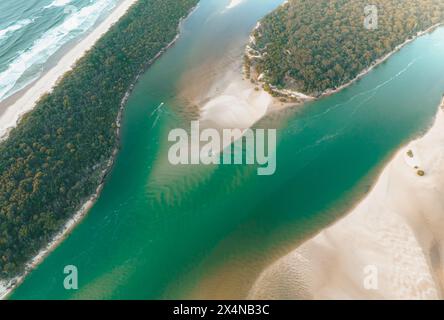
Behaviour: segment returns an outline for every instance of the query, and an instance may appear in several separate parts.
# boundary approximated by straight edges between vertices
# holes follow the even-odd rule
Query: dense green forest
[[[123,98],[140,73],[147,65],[176,35],[179,22],[199,0],[140,0],[77,64],[71,72],[67,73],[53,91],[41,99],[34,110],[25,116],[17,127],[11,131],[9,138],[0,145],[0,278],[8,278],[23,271],[26,262],[51,240],[66,222],[96,190],[114,150],[118,143],[116,121]]]
[[[383,57],[408,39],[436,24],[444,21],[444,0],[375,0],[370,2],[366,0],[291,0],[263,19],[260,26],[252,33],[256,41],[250,44],[252,59],[246,58],[246,74],[249,78],[251,64],[257,75],[264,74],[263,80],[266,84],[266,90],[269,84],[280,89],[285,88],[317,96],[329,89],[334,89],[352,80],[361,72],[370,66],[379,58]],[[363,21],[370,16],[363,9],[370,4],[377,6],[377,29],[366,28]]]

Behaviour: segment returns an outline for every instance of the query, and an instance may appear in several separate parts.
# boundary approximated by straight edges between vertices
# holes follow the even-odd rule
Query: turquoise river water
[[[122,129],[121,150],[101,196],[89,214],[74,231],[23,283],[12,295],[12,299],[105,299],[220,298],[243,298],[258,274],[265,266],[294,248],[303,239],[327,225],[349,210],[369,189],[383,166],[403,143],[421,134],[431,125],[444,89],[444,29],[439,29],[414,41],[355,84],[339,93],[318,101],[270,115],[259,122],[255,127],[278,128],[277,171],[273,176],[257,176],[255,166],[203,166],[171,167],[167,160],[169,130],[190,121],[189,102],[178,93],[187,82],[190,70],[198,69],[204,62],[219,60],[228,61],[240,59],[249,34],[259,19],[283,2],[276,0],[248,0],[227,11],[228,0],[202,0],[198,8],[183,24],[179,41],[145,73],[132,94],[125,111]],[[69,291],[63,288],[64,269],[65,265],[76,265],[79,272],[79,290]],[[214,70],[208,76],[208,82],[215,78]],[[164,101],[164,107],[157,108]]]

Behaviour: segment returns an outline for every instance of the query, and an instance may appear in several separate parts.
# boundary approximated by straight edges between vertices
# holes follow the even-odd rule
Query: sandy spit
[[[374,188],[362,202],[346,216],[264,270],[250,291],[249,298],[258,299],[432,299],[442,299],[444,290],[444,198],[444,98],[433,126],[426,135],[402,148],[385,168]]]

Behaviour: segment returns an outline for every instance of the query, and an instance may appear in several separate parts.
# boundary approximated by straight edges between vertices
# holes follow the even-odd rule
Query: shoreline
[[[444,25],[444,23],[442,22],[434,25],[423,31],[418,32],[417,34],[410,39],[408,39],[403,43],[394,48],[393,50],[384,56],[374,61],[372,65],[362,71],[354,78],[348,82],[335,89],[328,89],[323,92],[318,98],[319,99],[328,96],[332,95],[343,90],[361,79],[381,64],[387,61],[391,57],[398,52],[404,47],[410,43],[421,37],[434,31],[438,28]]]
[[[278,89],[273,85],[260,80],[262,75],[260,75],[254,79],[255,83],[263,85],[268,84],[270,87],[272,92],[280,95],[276,98],[282,97],[292,99],[298,99],[295,105],[300,105],[306,102],[316,100],[335,94],[345,89],[361,79],[377,67],[388,60],[391,57],[398,52],[404,47],[410,43],[421,37],[434,31],[439,27],[444,26],[444,22],[442,22],[434,25],[423,31],[418,32],[417,34],[410,39],[408,39],[401,44],[395,47],[392,51],[373,62],[370,66],[363,70],[354,78],[335,89],[330,88],[322,92],[320,95],[316,96],[309,95],[304,93],[288,89]],[[261,55],[252,55],[251,51],[258,52],[251,48],[251,44],[255,42],[255,38],[252,33],[261,26],[260,21],[253,30],[250,36],[250,41],[245,50],[245,55],[250,60],[261,57]],[[249,67],[254,71],[254,66]]]
[[[444,190],[444,173],[442,169],[444,162],[444,95],[434,120],[426,133],[399,148],[391,160],[387,163],[370,192],[345,215],[266,268],[256,280],[249,293],[250,299],[434,299],[442,299],[444,294],[444,237],[441,230],[444,226],[443,203],[440,196]],[[369,289],[366,285],[369,273],[376,270],[376,287]],[[277,281],[285,281],[290,284],[283,290],[272,286]]]
[[[62,229],[54,237],[47,246],[40,250],[37,255],[26,264],[24,273],[9,280],[0,280],[0,300],[6,300],[12,293],[25,279],[27,275],[31,272],[52,252],[66,239],[77,226],[84,219],[99,197],[104,187],[106,180],[114,165],[115,160],[120,148],[120,141],[121,125],[123,118],[123,112],[130,96],[140,78],[154,62],[155,62],[170,48],[177,42],[181,35],[183,22],[199,8],[199,3],[190,10],[186,16],[181,18],[178,25],[178,32],[174,39],[169,43],[152,58],[145,65],[141,70],[130,87],[129,87],[122,100],[116,121],[116,139],[117,144],[111,156],[101,174],[100,183],[95,192],[65,224]],[[138,0],[130,0],[134,4]]]
[[[135,4],[138,0],[123,0],[105,19],[72,48],[67,52],[63,56],[58,62],[43,75],[26,89],[22,93],[18,92],[18,98],[13,100],[11,104],[6,106],[0,115],[0,142],[5,140],[9,136],[9,132],[20,123],[21,118],[27,113],[34,109],[41,97],[46,93],[51,92],[54,87],[66,72],[70,71],[75,66],[77,61],[85,55],[106,32],[125,15],[131,6]]]

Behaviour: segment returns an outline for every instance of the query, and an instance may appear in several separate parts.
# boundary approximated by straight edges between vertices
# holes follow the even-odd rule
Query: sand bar
[[[361,203],[346,216],[264,270],[250,291],[249,297],[256,299],[270,298],[275,299],[442,299],[444,285],[444,199],[444,107],[444,99],[438,111],[435,123],[425,136],[400,149],[381,174],[374,188]]]

